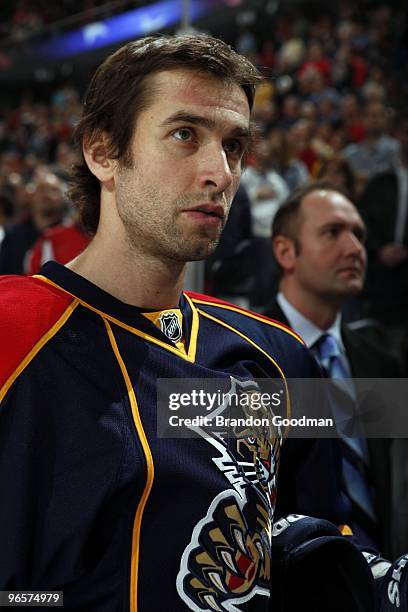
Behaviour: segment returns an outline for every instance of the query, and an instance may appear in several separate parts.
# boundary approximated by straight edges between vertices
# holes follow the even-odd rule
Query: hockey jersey
[[[162,379],[221,379],[227,385],[238,386],[254,379],[273,378],[284,382],[289,377],[314,377],[318,368],[296,334],[283,325],[224,302],[196,294],[182,294],[177,316],[166,310],[158,328],[156,315],[122,302],[60,264],[48,262],[37,277],[2,277],[0,281],[0,489],[0,589],[63,590],[65,608],[98,612],[258,611],[270,609],[271,524],[275,505],[280,436],[227,438],[197,427],[194,436],[185,438],[160,437],[157,433],[157,380]],[[284,473],[294,486],[287,485],[285,494],[296,507],[297,458]],[[336,509],[321,512],[324,517],[340,522]],[[294,512],[308,509],[292,507]]]

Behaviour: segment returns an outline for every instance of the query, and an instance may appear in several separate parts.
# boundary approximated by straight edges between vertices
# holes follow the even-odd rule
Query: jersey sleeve
[[[74,298],[34,278],[25,278],[17,276],[5,276],[0,278],[0,403],[4,397],[12,383],[29,361],[41,348],[56,330],[65,317],[68,317],[75,304]]]
[[[27,374],[27,368],[41,354],[41,350],[64,323],[74,307],[75,301],[72,297],[46,285],[38,280],[14,276],[0,278],[0,481],[1,499],[7,503],[0,503],[0,590],[41,588],[39,577],[33,576],[33,559],[41,548],[41,518],[44,509],[40,507],[49,496],[51,461],[54,438],[51,432],[52,424],[44,416],[44,398],[39,395],[37,382]]]

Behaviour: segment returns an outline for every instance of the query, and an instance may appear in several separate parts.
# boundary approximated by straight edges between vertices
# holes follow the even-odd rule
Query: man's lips
[[[209,204],[201,204],[183,211],[185,213],[192,219],[202,223],[213,225],[217,225],[224,221],[225,215],[225,211],[222,206],[208,203]]]
[[[351,273],[361,275],[363,272],[363,268],[359,266],[345,266],[340,268],[336,271],[339,273]]]
[[[217,217],[224,220],[225,214],[224,208],[220,205],[213,204],[209,203],[204,203],[206,204],[201,204],[183,211],[186,212],[199,212]]]

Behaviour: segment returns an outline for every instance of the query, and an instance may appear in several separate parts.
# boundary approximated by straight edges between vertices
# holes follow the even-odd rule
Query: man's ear
[[[101,183],[107,185],[113,181],[113,172],[117,161],[110,158],[108,152],[108,140],[105,133],[101,132],[93,137],[92,139],[84,139],[83,146],[83,154],[89,169]]]
[[[283,235],[279,235],[274,237],[272,241],[272,247],[275,258],[277,262],[284,272],[288,273],[293,271],[295,266],[296,260],[296,250],[294,242],[290,239]]]

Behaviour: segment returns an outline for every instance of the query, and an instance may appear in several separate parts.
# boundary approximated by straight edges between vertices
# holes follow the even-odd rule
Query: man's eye
[[[238,140],[233,140],[226,142],[224,145],[224,149],[228,156],[229,155],[240,155],[242,152],[242,146],[240,141]]]
[[[326,235],[331,238],[337,237],[339,234],[339,229],[335,227],[331,227],[333,228],[328,228],[326,231]]]
[[[187,128],[181,128],[173,132],[173,136],[178,140],[183,141],[187,141],[191,140],[193,136],[192,131],[191,129]]]

